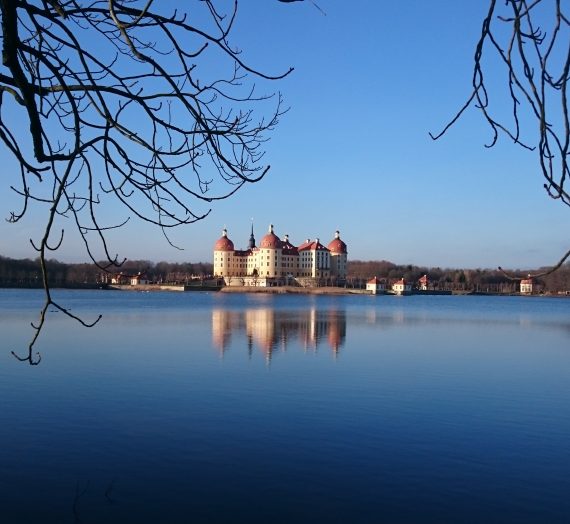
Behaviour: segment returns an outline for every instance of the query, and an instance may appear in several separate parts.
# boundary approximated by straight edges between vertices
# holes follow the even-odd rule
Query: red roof
[[[222,237],[215,242],[214,251],[234,251],[234,245],[232,241],[227,237],[227,231],[224,227],[222,234]]]
[[[347,247],[345,242],[340,239],[340,232],[337,230],[335,233],[335,238],[328,244],[328,248],[332,253],[337,254],[347,254]]]
[[[335,238],[328,244],[328,248],[332,253],[336,253],[343,254],[347,253],[347,247],[345,243],[339,238]]]
[[[234,245],[232,241],[226,236],[222,236],[221,238],[217,240],[214,247],[214,251],[234,251]]]
[[[286,236],[284,240],[281,243],[281,247],[284,255],[297,255],[298,257],[298,248],[289,242],[288,236]]]
[[[306,242],[301,245],[298,247],[298,251],[314,250],[329,251],[329,249],[322,244],[317,240],[316,241],[312,241]]]
[[[260,244],[260,248],[271,249],[278,249],[282,247],[282,242],[279,238],[273,231],[273,225],[270,224],[269,231],[262,239]]]
[[[419,280],[420,283],[428,283],[429,279],[428,279],[427,275],[423,275]]]
[[[273,249],[277,249],[281,247],[281,240],[275,234],[271,233],[269,233],[263,237],[260,244],[260,248]]]
[[[377,284],[381,284],[385,283],[383,281],[379,279],[376,276],[371,279],[367,281],[367,284],[374,284],[379,285]]]

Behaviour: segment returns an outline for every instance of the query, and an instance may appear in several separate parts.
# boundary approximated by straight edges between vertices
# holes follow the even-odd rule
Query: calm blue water
[[[279,522],[570,523],[570,300],[520,297],[415,297],[230,295],[210,293],[57,292],[63,303],[88,320],[103,312],[103,323],[90,330],[54,312],[38,344],[43,360],[37,368],[15,361],[9,351],[26,348],[42,297],[39,291],[0,290],[0,523],[156,523]]]

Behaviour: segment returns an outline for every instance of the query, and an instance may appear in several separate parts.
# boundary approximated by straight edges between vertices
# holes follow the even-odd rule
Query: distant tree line
[[[428,276],[431,288],[445,290],[459,290],[479,292],[494,292],[501,293],[518,292],[520,281],[511,279],[499,270],[483,269],[430,268],[421,266],[409,265],[398,265],[388,261],[365,261],[356,260],[348,262],[348,272],[347,283],[360,282],[374,276],[385,279],[389,283],[402,278],[414,285],[424,274]],[[535,281],[537,288],[542,290],[546,293],[556,293],[570,291],[570,264],[566,263],[558,270]],[[524,278],[530,273],[536,273],[537,269],[514,270],[512,273]]]
[[[512,280],[499,270],[483,269],[430,268],[422,266],[408,265],[400,265],[387,261],[366,261],[354,260],[348,262],[348,273],[346,284],[350,287],[363,287],[368,279],[375,276],[386,280],[388,284],[403,277],[413,285],[426,273],[432,289],[506,293],[519,291],[519,281]],[[143,274],[148,281],[158,283],[186,283],[194,279],[211,277],[214,268],[211,263],[190,263],[154,262],[146,260],[128,260],[114,272],[129,276]],[[95,264],[83,263],[64,263],[53,259],[48,261],[50,285],[56,287],[85,287],[94,286],[105,281],[105,276]],[[0,256],[0,287],[41,287],[41,273],[39,260],[23,259],[16,259]],[[570,264],[567,263],[555,272],[536,281],[537,287],[547,293],[554,293],[570,291]],[[524,279],[528,273],[537,272],[535,269],[512,271]]]
[[[212,263],[182,263],[160,262],[156,263],[145,260],[128,260],[114,272],[130,275],[144,274],[149,281],[164,283],[183,283],[198,278],[206,278],[212,274],[213,268]],[[47,261],[50,287],[85,287],[94,286],[105,281],[103,272],[95,264],[85,263],[64,263],[53,259]],[[16,259],[0,256],[0,287],[26,287],[31,288],[42,287],[40,261],[28,259]]]

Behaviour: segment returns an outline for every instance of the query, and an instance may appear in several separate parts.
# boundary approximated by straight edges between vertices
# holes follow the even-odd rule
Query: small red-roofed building
[[[532,279],[529,274],[527,279],[522,279],[520,282],[520,293],[528,295],[533,293],[533,279]]]
[[[134,275],[130,277],[130,285],[132,286],[141,285],[145,285],[149,283],[147,276],[143,273],[140,272],[136,275]]]
[[[125,285],[130,283],[130,277],[121,272],[119,273],[112,274],[110,279],[111,283],[111,284],[120,285]]]
[[[401,278],[401,279],[395,282],[392,286],[392,291],[397,295],[401,295],[410,294],[412,290],[412,288],[411,284],[407,282],[404,278]]]
[[[418,289],[422,291],[427,291],[429,286],[429,280],[426,273],[418,280]]]
[[[384,293],[386,290],[385,281],[378,279],[376,276],[366,282],[366,290],[372,294]]]

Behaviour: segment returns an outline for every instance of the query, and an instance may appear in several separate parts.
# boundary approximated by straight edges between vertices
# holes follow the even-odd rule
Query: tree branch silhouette
[[[20,211],[12,211],[7,220],[16,223],[29,214],[30,203],[49,206],[42,241],[32,244],[39,254],[46,299],[26,356],[13,355],[34,365],[40,358],[32,354],[50,305],[85,325],[95,325],[79,319],[54,300],[50,291],[46,255],[60,247],[65,238],[56,223],[68,219],[80,237],[91,260],[105,271],[125,262],[110,250],[106,233],[125,224],[132,216],[159,227],[167,242],[175,246],[168,233],[172,228],[204,219],[211,211],[200,207],[229,197],[246,184],[260,181],[270,169],[264,162],[264,145],[285,110],[280,93],[263,93],[250,78],[261,82],[282,79],[293,69],[275,74],[264,73],[248,64],[230,40],[238,11],[238,0],[234,1],[228,13],[219,12],[213,0],[190,1],[179,10],[166,13],[164,3],[143,0],[0,0],[2,59],[0,70],[0,140],[19,165],[20,187],[11,187],[22,203]],[[108,218],[111,200],[120,203],[126,216],[113,221]],[[96,247],[105,254],[103,263],[96,254]]]
[[[522,148],[536,152],[546,192],[553,199],[570,207],[570,196],[567,185],[569,177],[570,120],[568,109],[568,85],[570,70],[570,18],[564,10],[568,6],[559,0],[509,0],[499,3],[495,0],[490,0],[488,10],[483,22],[481,34],[475,50],[471,93],[467,100],[439,133],[430,135],[432,139],[437,140],[444,136],[470,107],[475,107],[483,116],[491,130],[491,141],[485,147],[493,147],[502,133]],[[511,121],[507,123],[491,106],[491,94],[495,92],[487,84],[487,58],[497,58],[507,75],[508,95],[511,101]],[[549,272],[530,276],[543,276],[558,269],[570,256],[569,250]],[[531,123],[527,126],[526,121],[529,116]]]

